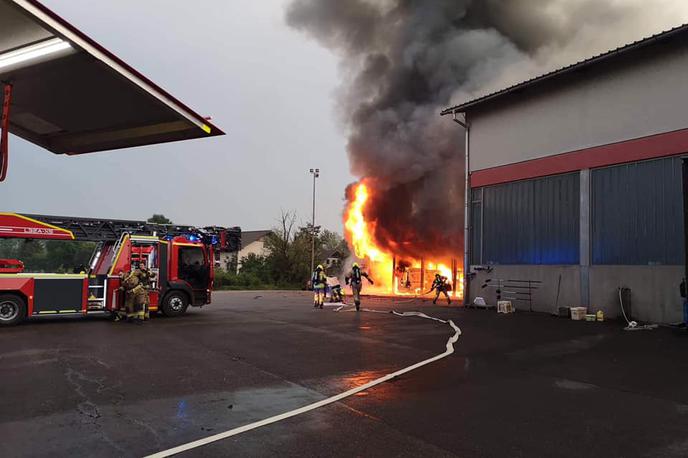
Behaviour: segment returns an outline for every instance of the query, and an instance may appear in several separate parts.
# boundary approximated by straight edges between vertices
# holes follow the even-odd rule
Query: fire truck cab
[[[211,227],[201,228],[154,224],[137,221],[105,220],[0,213],[0,238],[17,238],[59,240],[76,240],[98,242],[87,266],[77,266],[71,274],[25,272],[21,260],[0,260],[0,326],[17,324],[28,318],[47,315],[110,313],[123,307],[124,295],[120,288],[122,275],[143,262],[155,275],[149,292],[151,312],[160,311],[167,316],[183,315],[189,306],[202,306],[210,303],[214,277],[214,259],[218,251],[237,251],[240,244],[240,229]]]

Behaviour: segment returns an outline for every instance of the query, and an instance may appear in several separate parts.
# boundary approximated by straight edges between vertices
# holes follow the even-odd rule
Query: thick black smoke
[[[535,65],[535,58],[555,55],[555,47],[564,51],[584,25],[607,27],[628,17],[638,17],[640,2],[602,2],[594,0],[293,0],[287,11],[287,24],[305,32],[340,55],[344,83],[339,100],[339,112],[349,130],[348,150],[353,174],[362,178],[375,189],[373,203],[366,218],[376,222],[378,244],[414,257],[437,255],[461,255],[463,244],[463,131],[448,119],[437,116],[440,110],[461,98],[501,84],[502,80],[516,79],[507,72],[534,72],[534,68],[525,68],[524,63]]]

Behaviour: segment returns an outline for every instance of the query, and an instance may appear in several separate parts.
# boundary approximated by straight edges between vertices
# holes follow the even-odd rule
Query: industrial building
[[[682,26],[443,111],[441,115],[452,115],[457,122],[465,124],[469,181],[467,262],[475,273],[469,285],[468,301],[482,295],[489,303],[495,303],[499,281],[533,281],[532,304],[517,300],[516,307],[555,313],[557,306],[587,306],[613,317],[620,313],[618,287],[630,289],[625,299],[635,319],[663,323],[682,321],[682,302],[679,286],[686,269],[686,233],[684,229],[684,169],[688,151],[688,27]],[[507,288],[501,287],[501,296],[508,295]]]

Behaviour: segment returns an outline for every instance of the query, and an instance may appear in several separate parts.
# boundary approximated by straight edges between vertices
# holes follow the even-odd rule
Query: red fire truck
[[[159,310],[166,316],[184,315],[188,306],[202,306],[210,303],[214,276],[214,259],[218,252],[237,252],[241,242],[241,230],[237,227],[232,228],[210,227],[198,228],[187,226],[155,224],[141,221],[112,220],[4,213],[0,213],[0,238],[89,241],[97,243],[88,266],[75,266],[75,273],[69,274],[25,272],[22,260],[0,260],[0,325],[15,325],[28,318],[49,315],[108,313],[123,307],[124,296],[119,290],[121,273],[129,271],[134,264],[143,263],[156,275],[150,291],[150,309],[154,312]]]

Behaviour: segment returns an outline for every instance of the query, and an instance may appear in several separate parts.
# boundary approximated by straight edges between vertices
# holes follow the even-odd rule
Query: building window
[[[472,223],[473,230],[482,232],[471,236],[471,240],[474,251],[472,262],[480,261],[481,264],[540,265],[566,265],[579,263],[579,220],[580,210],[579,173],[572,173],[498,185],[481,188],[482,198],[478,206],[473,201],[472,216],[480,216],[480,223]],[[475,244],[481,245],[481,256],[475,256]]]
[[[665,158],[657,160],[651,160],[591,170],[591,206],[592,210],[591,225],[592,263],[606,265],[682,265],[684,256],[682,178],[681,158]]]

